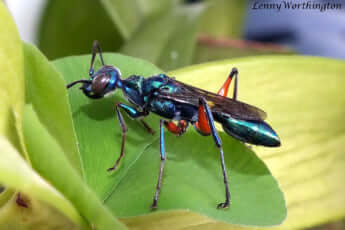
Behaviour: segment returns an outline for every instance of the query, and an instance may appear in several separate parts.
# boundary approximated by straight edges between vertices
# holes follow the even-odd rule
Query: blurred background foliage
[[[53,59],[65,56],[90,53],[90,45],[94,39],[99,41],[104,51],[117,52],[145,59],[155,64],[166,71],[197,63],[234,57],[265,54],[283,54],[292,53],[289,49],[275,45],[247,42],[243,40],[245,16],[248,2],[236,0],[208,0],[202,1],[164,0],[160,1],[152,0],[137,0],[133,1],[105,0],[100,1],[88,0],[49,0],[45,6],[38,32],[38,45],[41,50],[48,58]]]

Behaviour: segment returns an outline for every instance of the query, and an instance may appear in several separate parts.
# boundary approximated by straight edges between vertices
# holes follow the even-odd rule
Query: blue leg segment
[[[148,115],[148,113],[146,112],[142,112],[138,111],[134,108],[125,104],[121,103],[119,103],[119,106],[132,118],[137,119],[135,118],[140,118]],[[149,133],[154,134],[154,132],[150,126],[142,119],[140,119],[140,121],[147,130]]]
[[[204,106],[208,122],[211,129],[211,133],[215,142],[217,147],[219,148],[221,160],[222,169],[225,187],[225,192],[226,198],[224,203],[222,203],[218,204],[217,208],[225,208],[229,207],[230,203],[230,194],[229,189],[228,180],[224,158],[221,139],[220,138],[218,134],[214,124],[214,120],[210,109],[205,99],[200,97],[199,102]]]
[[[117,103],[115,107],[116,109],[117,116],[121,127],[122,133],[122,138],[121,151],[120,155],[113,166],[114,167],[109,168],[108,171],[112,171],[116,169],[120,162],[120,161],[124,155],[125,144],[126,138],[126,134],[128,130],[128,128],[125,122],[121,113],[120,108],[124,110],[131,118],[137,118],[148,115],[146,113],[138,111],[134,108],[125,104],[121,103]],[[146,123],[147,127],[151,129]]]
[[[165,144],[164,129],[164,120],[161,119],[160,122],[160,150],[161,160],[165,160]]]
[[[165,161],[166,157],[165,151],[165,147],[164,128],[164,121],[162,118],[160,121],[160,152],[161,160],[159,176],[157,184],[156,189],[154,196],[153,202],[151,206],[151,209],[155,209],[157,208],[157,204],[160,191],[162,182],[162,178],[163,174]]]

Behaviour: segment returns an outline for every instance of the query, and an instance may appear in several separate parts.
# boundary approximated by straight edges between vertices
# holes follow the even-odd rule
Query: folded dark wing
[[[199,98],[201,97],[205,98],[208,102],[210,107],[213,112],[219,112],[227,114],[237,119],[250,120],[263,120],[267,117],[266,113],[262,110],[258,108],[242,102],[235,100],[201,89],[194,87],[172,79],[170,79],[173,83],[173,84],[177,86],[179,90],[175,90],[174,94],[162,87],[158,95],[158,97],[174,101],[179,102],[190,104],[197,106],[199,105]]]

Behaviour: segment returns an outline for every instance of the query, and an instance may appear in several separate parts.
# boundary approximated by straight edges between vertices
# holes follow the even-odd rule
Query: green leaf
[[[192,60],[196,41],[196,35],[199,23],[199,19],[205,6],[198,4],[197,5],[176,7],[171,10],[150,18],[144,25],[140,27],[132,37],[121,50],[122,53],[142,58],[156,64],[166,70],[172,69],[190,64]],[[161,33],[158,31],[165,31]]]
[[[50,59],[54,59],[60,57],[79,54],[85,54],[90,52],[93,40],[98,40],[102,45],[103,50],[114,51],[118,49],[123,44],[123,36],[120,34],[119,29],[113,22],[108,15],[107,10],[103,8],[103,4],[99,1],[89,0],[52,0],[46,2],[46,6],[42,15],[39,29],[38,40],[40,50]]]
[[[266,166],[257,158],[255,154],[242,144],[221,132],[220,136],[223,143],[230,184],[230,189],[232,197],[231,206],[228,210],[217,210],[216,205],[224,201],[224,187],[218,150],[215,146],[212,137],[204,138],[191,130],[185,134],[181,138],[166,134],[166,154],[168,159],[166,163],[165,175],[159,202],[159,211],[174,210],[189,210],[214,219],[235,224],[262,226],[280,224],[285,217],[285,204],[281,193],[275,181]],[[159,139],[139,156],[124,178],[118,181],[113,194],[106,200],[106,204],[120,217],[136,216],[149,213],[149,207],[153,199],[154,189],[157,182],[159,169]]]
[[[15,24],[11,16],[3,2],[0,2],[0,23],[2,34],[0,37],[0,68],[2,73],[0,79],[0,134],[6,137],[8,141],[18,149],[22,151],[23,143],[23,139],[21,133],[21,127],[22,111],[24,103],[24,69],[22,48],[22,44]],[[4,187],[1,187],[2,192],[0,192],[0,206],[5,205],[12,195],[13,191]],[[23,149],[23,155],[26,155]]]
[[[30,154],[32,165],[38,172],[41,175],[52,183],[59,191],[65,195],[68,200],[76,207],[83,217],[84,217],[93,225],[98,229],[126,229],[101,203],[90,189],[85,185],[75,169],[70,164],[63,151],[55,139],[50,134],[40,121],[32,106],[30,105],[25,106],[23,124],[25,141],[28,152]],[[40,140],[36,138],[40,136]]]
[[[7,188],[3,185],[0,197],[0,207],[1,207],[5,204],[10,200],[14,193],[14,191],[8,188]]]
[[[206,11],[202,18],[202,21],[200,31],[201,34],[217,37],[221,37],[242,38],[244,27],[244,21],[248,2],[241,0],[209,0],[207,2],[208,6]]]
[[[263,226],[278,224],[284,219],[286,212],[283,197],[274,179],[264,164],[256,156],[253,152],[237,141],[221,133],[224,144],[224,150],[230,178],[230,187],[232,194],[232,207],[227,210],[217,210],[216,205],[224,200],[224,187],[219,159],[219,155],[211,137],[204,138],[192,130],[180,138],[167,134],[166,146],[168,159],[166,165],[164,180],[157,215],[173,215],[176,210],[188,210],[218,220],[238,224]],[[117,215],[121,217],[138,216],[151,213],[150,208],[158,175],[160,160],[158,142],[158,134],[152,136],[135,120],[125,119],[129,129],[127,136],[125,156],[116,172],[111,175],[105,170],[112,166],[119,155],[121,144],[121,131],[115,115],[114,106],[115,102],[124,100],[117,94],[113,97],[98,101],[88,99],[76,88],[70,90],[70,99],[75,127],[85,168],[87,182],[106,203],[109,208]],[[115,64],[121,71],[124,77],[134,74],[149,76],[159,72],[159,70],[144,62],[131,58],[118,55],[105,55],[106,64]],[[87,72],[90,57],[66,58],[55,62],[57,68],[61,71],[67,82],[79,79],[82,72]],[[157,116],[151,115],[147,121],[154,129],[158,131],[159,124]],[[189,226],[183,222],[182,226]]]
[[[21,192],[16,194],[5,206],[0,209],[0,229],[32,230],[61,229],[68,230],[78,230],[83,228],[74,223],[69,219],[60,211],[45,202],[38,200]],[[83,229],[87,229],[87,225],[85,225]]]
[[[41,121],[50,133],[58,142],[69,159],[74,168],[81,174],[82,168],[80,160],[80,156],[78,151],[77,142],[73,128],[72,120],[70,114],[70,109],[66,92],[64,80],[62,78],[51,63],[34,47],[24,43],[25,71],[26,89],[26,103],[31,103]]]
[[[138,5],[135,1],[110,0],[101,0],[100,2],[103,4],[104,8],[108,13],[114,24],[118,27],[121,34],[125,39],[128,39],[131,35],[137,28],[140,24],[143,19],[143,15]]]
[[[300,229],[345,217],[345,187],[343,182],[345,178],[345,154],[343,146],[345,139],[345,127],[344,123],[345,105],[345,96],[343,88],[345,84],[345,62],[331,59],[294,56],[265,56],[261,57],[244,58],[193,66],[173,73],[178,79],[214,92],[218,90],[232,67],[237,67],[239,71],[239,100],[255,105],[265,110],[268,115],[268,121],[280,136],[282,143],[281,148],[271,148],[254,147],[255,151],[264,161],[277,179],[285,195],[288,212],[287,219],[279,229]]]
[[[55,208],[68,217],[76,224],[85,228],[86,224],[83,219],[69,201],[58,191],[32,169],[23,159],[18,152],[2,135],[0,138],[0,159],[1,157],[0,166],[0,182],[13,189],[17,189],[33,198],[43,201]],[[0,228],[2,229],[6,226],[10,226],[15,224],[15,222],[11,222],[11,218],[14,218],[19,215],[22,211],[18,208],[11,213],[11,210],[5,210],[9,204],[8,204],[0,211]],[[57,220],[51,215],[49,221],[53,222]],[[33,223],[30,221],[24,221],[23,225]],[[36,218],[39,212],[36,212]],[[45,216],[41,218],[48,218]],[[10,211],[10,214],[6,213]]]
[[[1,71],[0,84],[0,134],[6,136],[10,141],[14,145],[18,148],[20,148],[20,143],[17,131],[21,132],[21,116],[24,103],[24,73],[23,60],[22,45],[16,26],[3,2],[0,2],[0,26],[3,34],[0,37],[0,67]]]

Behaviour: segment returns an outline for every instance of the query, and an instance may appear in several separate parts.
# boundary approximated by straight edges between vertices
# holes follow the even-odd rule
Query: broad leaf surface
[[[344,91],[345,79],[345,61],[311,57],[291,56],[264,56],[260,57],[244,58],[193,66],[173,73],[177,78],[186,82],[192,82],[196,85],[215,92],[222,83],[232,67],[237,67],[239,71],[239,100],[247,102],[265,110],[268,115],[268,121],[280,136],[282,143],[281,148],[272,148],[254,147],[255,152],[263,159],[277,179],[286,198],[288,213],[287,218],[279,229],[303,228],[338,219],[345,216],[345,154],[343,146],[345,139],[345,125],[344,121],[345,107],[345,95]],[[210,227],[212,223],[204,225],[205,228]],[[218,229],[221,225],[213,225]]]
[[[163,212],[169,210],[189,210],[214,219],[236,224],[264,226],[278,224],[284,219],[286,210],[283,197],[276,182],[266,167],[253,152],[237,141],[222,133],[226,161],[230,178],[230,189],[232,193],[232,205],[230,209],[224,210],[216,210],[216,204],[224,200],[224,187],[219,159],[219,155],[211,137],[204,138],[191,129],[187,134],[179,138],[169,134],[166,135],[167,160],[163,186],[158,211],[154,214],[167,215],[175,212]],[[108,207],[118,216],[123,217],[135,216],[151,213],[150,208],[158,175],[159,161],[158,132],[153,137],[135,120],[125,118],[128,128],[125,157],[117,171],[113,173],[109,173],[105,170],[111,166],[119,155],[121,144],[121,134],[114,107],[115,102],[124,100],[118,92],[114,97],[98,100],[87,99],[76,86],[69,91],[72,113],[86,175],[87,182],[105,202]],[[156,68],[140,60],[118,55],[105,55],[106,64],[115,64],[121,71],[124,78],[132,74],[148,76],[161,72]],[[90,56],[82,56],[62,59],[55,62],[56,66],[68,83],[85,77],[89,67]],[[157,131],[159,126],[158,118],[152,114],[146,121]]]
[[[268,225],[277,224],[284,219],[285,213],[284,202],[280,191],[269,171],[256,155],[242,144],[222,133],[223,147],[226,154],[225,158],[230,182],[230,190],[232,198],[231,207],[226,210],[217,210],[216,204],[224,201],[224,187],[218,151],[211,137],[207,138],[200,136],[193,130],[180,137],[176,137],[172,135],[167,135],[166,142],[166,149],[167,159],[163,184],[159,202],[159,211],[172,210],[189,210],[219,220],[234,224],[253,225]],[[159,142],[158,140],[148,148],[144,152],[140,158],[136,161],[128,172],[125,178],[118,182],[113,194],[105,201],[109,207],[115,207],[115,211],[120,217],[133,216],[147,213],[152,202],[154,189],[157,182],[159,169]]]

